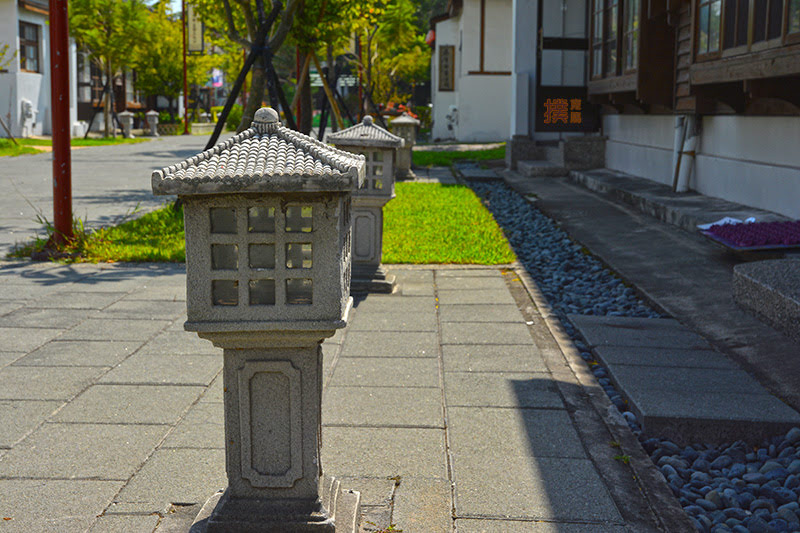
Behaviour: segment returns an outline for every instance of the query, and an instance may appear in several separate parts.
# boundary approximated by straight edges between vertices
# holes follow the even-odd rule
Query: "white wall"
[[[18,112],[17,99],[17,85],[18,59],[13,59],[5,68],[8,72],[0,73],[0,115],[5,123],[11,128],[14,135],[19,133],[14,126],[17,121]],[[8,44],[9,48],[5,60],[16,50],[18,29],[17,18],[17,0],[0,0],[0,45]],[[0,127],[0,137],[7,137],[7,133]]]
[[[491,142],[507,140],[510,123],[510,110],[511,76],[484,76],[474,75],[462,78],[461,88],[459,92],[459,120],[457,137],[459,141],[468,142]]]
[[[24,98],[30,100],[33,104],[35,118],[32,135],[52,134],[52,119],[50,111],[50,54],[49,27],[46,16],[20,9],[18,13],[19,20],[39,25],[40,52],[39,57],[39,73],[19,72],[17,76],[18,113],[21,113],[21,100]],[[16,121],[18,128],[22,129],[21,114]]]
[[[436,36],[436,46],[431,63],[432,113],[433,124],[431,134],[432,138],[442,140],[455,139],[456,129],[448,129],[447,115],[451,105],[457,106],[458,98],[458,91],[460,84],[458,69],[459,59],[458,43],[459,35],[458,19],[447,19],[436,24],[435,28]],[[439,91],[439,56],[440,46],[451,45],[455,46],[456,63],[454,67],[455,91]]]
[[[800,150],[789,148],[800,146],[800,117],[704,116],[702,120],[701,135],[695,166],[690,181],[690,188],[702,194],[772,211],[794,218],[800,218]],[[606,163],[608,168],[625,172],[666,184],[672,185],[672,151],[674,116],[607,115],[603,120],[604,132],[608,137],[606,148]]]
[[[534,122],[532,99],[534,90],[534,81],[536,65],[536,40],[537,15],[536,4],[534,0],[513,0],[512,7],[512,69],[510,113],[510,130],[509,137],[516,135],[530,136],[532,132],[531,126]]]

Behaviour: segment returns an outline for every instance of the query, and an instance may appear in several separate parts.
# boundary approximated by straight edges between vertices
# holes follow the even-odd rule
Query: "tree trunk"
[[[335,88],[334,84],[335,78],[335,64],[333,54],[333,46],[328,43],[326,53],[326,59],[328,67],[328,71],[327,80],[329,86]],[[331,126],[332,132],[337,132],[339,128],[336,120],[333,120]]]
[[[300,98],[300,104],[302,111],[300,125],[298,123],[299,131],[307,135],[311,132],[313,121],[313,106],[311,90],[310,75],[308,71],[305,72],[305,80],[301,89]]]
[[[250,127],[255,113],[261,106],[265,96],[266,82],[266,68],[264,62],[263,57],[259,57],[256,61],[251,72],[251,82],[250,93],[248,96],[247,102],[244,108],[241,122],[237,130],[237,133],[245,130]]]
[[[106,77],[108,90],[105,92],[104,103],[104,137],[110,137],[110,116],[111,96],[111,92],[113,89],[112,83],[110,66],[107,61],[106,66]]]

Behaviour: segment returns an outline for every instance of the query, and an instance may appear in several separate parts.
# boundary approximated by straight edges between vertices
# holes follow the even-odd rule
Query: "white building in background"
[[[0,116],[16,138],[51,134],[51,116],[49,61],[49,3],[45,0],[0,0],[0,46],[9,45],[8,51],[2,63],[8,62],[0,71]],[[70,119],[73,124],[77,119],[77,109],[74,90],[70,90]],[[70,44],[70,77],[75,80],[75,45]],[[7,133],[0,127],[0,137],[7,137]]]
[[[509,27],[512,11],[512,0],[451,0],[448,4],[447,13],[432,20],[435,42],[431,78],[433,114],[432,139],[470,142],[503,141],[507,139],[511,120],[511,109],[508,104],[511,92],[512,56],[512,37]]]

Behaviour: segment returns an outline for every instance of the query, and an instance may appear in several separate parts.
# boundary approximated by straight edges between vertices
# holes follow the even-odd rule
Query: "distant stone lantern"
[[[353,276],[351,288],[353,292],[370,291],[392,293],[395,283],[394,276],[388,276],[381,265],[383,229],[383,206],[395,196],[394,190],[397,150],[404,145],[403,139],[374,124],[372,116],[366,115],[362,122],[344,130],[328,135],[327,140],[339,148],[364,156],[366,161],[366,176],[361,187],[353,191]]]
[[[151,110],[147,112],[146,111],[145,116],[147,128],[145,135],[155,137],[159,136],[158,132],[159,114],[156,110]]]
[[[390,127],[393,133],[404,139],[404,146],[398,152],[397,169],[396,178],[402,178],[414,176],[411,170],[412,158],[412,150],[416,140],[416,129],[420,125],[420,121],[412,117],[408,113],[404,113],[390,122]]]
[[[187,321],[184,327],[224,349],[224,405],[228,487],[222,495],[208,501],[203,511],[214,510],[204,522],[207,532],[258,531],[358,532],[360,497],[357,492],[339,490],[339,483],[323,477],[320,459],[321,426],[322,340],[344,326],[353,301],[349,296],[350,277],[351,191],[364,181],[364,158],[336,149],[284,127],[273,108],[258,109],[251,128],[209,150],[152,174],[152,187],[155,194],[177,194],[184,204],[187,274]]]

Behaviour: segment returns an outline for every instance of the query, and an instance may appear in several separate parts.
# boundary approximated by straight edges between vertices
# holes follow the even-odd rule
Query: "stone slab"
[[[204,389],[196,386],[134,385],[94,385],[66,406],[54,417],[55,421],[65,422],[110,423],[173,424],[177,422],[182,414],[198,397]]]
[[[401,284],[397,284],[397,290],[404,296],[434,296],[435,293],[433,284],[428,282],[408,282]]]
[[[369,331],[348,337],[341,354],[342,357],[357,357],[361,356],[382,357],[436,357],[438,353],[438,339],[436,333],[432,332],[375,332]]]
[[[434,271],[430,269],[410,268],[403,268],[399,266],[393,266],[387,270],[390,274],[395,275],[396,279],[399,284],[408,283],[433,283],[434,279]]]
[[[110,305],[102,310],[103,315],[110,318],[133,318],[166,319],[173,320],[184,313],[186,309],[186,305],[184,301],[163,301],[142,300],[125,298]]]
[[[17,361],[26,355],[26,352],[20,352],[0,351],[0,368],[10,365]]]
[[[628,529],[622,526],[599,523],[572,523],[545,521],[536,521],[480,519],[457,519],[455,523],[459,533],[526,533],[530,532],[541,533],[628,533]]]
[[[455,455],[515,456],[577,458],[586,458],[586,454],[568,413],[562,409],[519,409],[472,407],[448,407],[449,440],[451,452]]]
[[[407,313],[399,313],[372,311],[360,308],[348,325],[348,331],[437,331],[438,325],[434,306],[432,306],[423,312]]]
[[[29,352],[41,346],[54,338],[63,332],[63,329],[45,328],[17,327],[0,327],[0,339],[2,339],[2,346],[4,351],[21,352]]]
[[[528,177],[557,177],[566,176],[569,174],[569,170],[563,166],[546,160],[521,160],[517,162],[517,167],[520,173],[521,173]]]
[[[354,306],[356,313],[379,313],[388,312],[399,317],[405,314],[435,312],[437,303],[435,298],[426,296],[403,296],[395,294],[391,295],[384,295],[370,294],[366,300],[362,299],[355,299]]]
[[[361,495],[361,506],[386,506],[391,505],[395,489],[396,480],[385,478],[351,477],[343,476],[337,478],[343,487],[359,491]]]
[[[214,402],[197,402],[187,413],[169,434],[161,446],[163,448],[225,448],[224,419],[223,403]]]
[[[31,307],[44,308],[89,309],[95,310],[104,308],[125,296],[128,293],[119,291],[117,287],[114,291],[106,292],[95,292],[72,290],[74,291],[60,291],[47,297],[40,298],[31,303]]]
[[[142,341],[64,341],[56,340],[48,343],[15,362],[13,366],[98,366],[111,367],[115,366],[128,357],[142,345]]]
[[[410,358],[394,357],[390,358],[340,357],[337,363],[329,386],[334,387],[352,386],[369,387],[439,387],[439,365],[437,360],[433,358]]]
[[[391,430],[384,428],[322,426],[322,462],[325,472],[336,477],[357,475],[367,477],[390,478],[397,476],[406,477],[422,477],[446,480],[447,474],[444,435],[444,431],[440,429],[406,428],[395,428]]]
[[[463,178],[472,180],[485,181],[489,181],[493,180],[502,179],[490,169],[483,169],[478,167],[476,168],[464,168],[459,170]]]
[[[64,340],[103,340],[128,341],[147,340],[153,337],[159,332],[168,326],[171,322],[164,320],[118,319],[120,320],[101,318],[96,319],[92,318],[85,321],[63,334],[60,338]]]
[[[221,449],[162,448],[156,451],[120,492],[117,501],[146,503],[150,505],[153,512],[158,512],[170,504],[195,504],[205,502],[209,494],[227,486],[227,477],[225,471],[225,452]]]
[[[11,365],[0,369],[0,399],[23,400],[67,400],[72,398],[88,387],[98,377],[107,371],[108,367],[19,367]]]
[[[170,426],[146,425],[78,424],[46,423],[9,451],[0,464],[0,476],[9,477],[38,478],[89,478],[126,481],[137,470],[168,431]]]
[[[64,402],[58,401],[12,400],[0,400],[0,427],[4,429],[0,433],[0,448],[9,448],[45,421]]]
[[[151,354],[171,354],[178,355],[182,354],[197,355],[209,355],[222,356],[222,349],[216,347],[208,340],[202,339],[192,332],[180,331],[165,331],[147,342],[142,348],[140,352]]]
[[[445,372],[503,372],[511,369],[521,372],[544,372],[548,370],[540,351],[535,345],[442,345],[443,363]]]
[[[3,289],[1,294],[3,299],[9,300],[28,301],[35,299],[46,297],[60,290],[58,286],[44,285],[28,282],[22,283],[10,283],[4,284]]]
[[[541,457],[470,454],[461,454],[453,456],[453,473],[455,484],[455,510],[457,516],[478,516],[490,518],[506,518],[563,520],[570,521],[603,521],[620,524],[621,517],[603,482],[589,459],[574,459]]]
[[[709,369],[713,368],[731,370],[738,368],[735,364],[722,354],[713,350],[706,350],[671,348],[658,348],[615,346],[598,346],[592,350],[605,365],[634,365],[675,368],[704,368]]]
[[[425,427],[444,428],[441,393],[438,388],[390,387],[328,387],[323,396],[322,419],[323,425],[336,425],[382,427]]]
[[[753,312],[774,327],[796,341],[800,343],[800,259],[779,259],[740,264],[734,267],[733,280],[733,292],[735,300],[740,306]]]
[[[446,372],[444,380],[447,406],[485,407],[548,408],[558,409],[564,407],[563,402],[556,386],[549,374],[543,373],[508,373],[494,372],[490,373],[476,372]]]
[[[451,483],[446,480],[415,478],[403,478],[397,488],[392,516],[392,522],[396,525],[396,529],[406,532],[448,532],[453,530],[452,503],[452,492]]]
[[[440,268],[436,270],[436,276],[437,284],[442,278],[455,277],[497,277],[499,272],[498,268],[453,268],[449,269],[445,268]]]
[[[768,394],[768,392],[750,376],[740,369],[675,368],[654,367],[633,365],[610,365],[608,369],[612,378],[626,393],[637,397],[658,391],[681,392],[687,395],[702,393],[731,393]]]
[[[697,334],[681,325],[678,321],[671,319],[660,319],[575,315],[567,316],[590,346],[636,346],[660,348],[701,349],[710,349],[708,342]]]
[[[118,366],[103,376],[97,383],[132,384],[166,384],[199,385],[208,386],[214,378],[222,369],[223,361],[221,357],[210,357],[202,355],[161,355],[136,353],[128,358]]]
[[[205,392],[199,401],[200,403],[207,402],[221,403],[223,400],[224,389],[222,376],[218,376],[205,391]]]
[[[5,300],[0,300],[0,316],[4,316],[22,307],[25,304],[21,301]]]
[[[459,322],[461,323],[442,323],[441,328],[441,344],[464,344],[471,345],[482,344],[499,345],[508,344],[515,345],[534,344],[527,325],[521,322],[478,323]]]
[[[98,517],[96,521],[88,531],[92,533],[152,533],[159,523],[160,517],[154,513],[150,515],[106,515]]]
[[[73,327],[89,317],[91,311],[79,309],[72,310],[45,308],[47,309],[24,307],[0,317],[0,327],[22,327],[33,328],[37,327],[66,329]]]
[[[501,289],[478,289],[470,290],[448,289],[442,289],[437,292],[440,305],[461,304],[506,304],[513,305],[516,303],[506,288]]]
[[[493,305],[471,304],[466,304],[462,305],[442,305],[439,310],[441,323],[458,322],[516,322],[520,321],[522,317],[516,305],[505,305],[499,304]]]
[[[439,290],[469,290],[484,289],[507,290],[507,287],[500,271],[493,271],[495,275],[479,277],[471,276],[441,276],[437,278],[436,285]]]
[[[0,517],[5,518],[2,522],[3,533],[62,532],[85,531],[103,511],[123,485],[123,481],[79,480],[52,480],[0,479]]]
[[[138,289],[130,293],[125,299],[126,301],[142,300],[155,301],[184,302],[185,307],[186,294],[185,280],[184,283],[178,286],[150,286]]]

